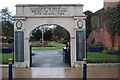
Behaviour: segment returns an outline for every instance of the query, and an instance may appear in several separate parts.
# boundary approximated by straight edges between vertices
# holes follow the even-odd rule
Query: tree
[[[36,31],[32,33],[33,38],[38,41],[42,38],[42,31],[40,30],[34,30]]]
[[[14,35],[14,28],[12,20],[12,15],[8,8],[3,8],[5,9],[1,9],[0,13],[2,21],[2,29],[3,35],[7,37],[7,40],[9,37],[13,37]]]
[[[90,11],[88,10],[83,13],[87,16],[86,21],[86,33],[87,39],[92,29],[91,23],[92,11]]]
[[[86,14],[88,18],[90,16],[92,15],[92,11],[88,10],[84,12],[85,16]]]
[[[55,28],[55,32],[54,30],[53,34],[55,37],[56,35],[59,41],[62,37],[63,38],[67,41],[69,41],[70,37],[69,33],[66,29],[61,27],[62,26],[58,26]]]
[[[44,39],[46,40],[50,40],[52,36],[53,36],[52,31],[48,30],[44,33]]]
[[[2,24],[2,26],[6,26],[7,27],[2,27],[2,29],[3,35],[7,37],[7,38],[12,37],[14,37],[14,27],[13,23],[10,23],[10,21],[6,21],[6,22]]]
[[[5,8],[0,11],[0,12],[2,16],[2,21],[12,21],[12,12],[10,12],[8,8]]]
[[[58,26],[55,28],[54,35],[58,37],[59,40],[62,36],[61,32],[62,28],[63,27]]]

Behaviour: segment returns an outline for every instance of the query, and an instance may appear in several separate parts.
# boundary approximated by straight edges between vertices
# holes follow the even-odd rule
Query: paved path
[[[32,57],[32,64],[33,62],[32,67],[69,67],[69,65],[64,62],[63,59],[63,50],[62,49],[60,50],[34,50],[31,52],[36,54],[33,56]]]
[[[63,79],[59,79],[62,80],[76,80],[75,78],[82,78],[83,74],[82,76],[82,68],[69,68],[71,67],[64,68],[66,67],[62,68],[47,68],[43,67],[45,68],[36,67],[33,67],[29,68],[13,68],[13,78],[29,78],[29,79],[26,79],[25,80],[29,80],[30,79],[31,80],[30,78],[39,78],[36,80],[43,80],[42,78],[46,78],[44,80],[60,80],[58,79],[52,79],[55,78],[65,78]],[[120,80],[118,79],[113,79],[116,78],[120,77],[118,66],[106,67],[89,67],[88,65],[88,71],[87,69],[88,73],[87,76],[89,79],[87,80]],[[2,68],[2,76],[3,78],[7,78],[8,74],[8,68]],[[73,78],[75,79],[64,79],[66,78]],[[46,79],[48,78],[53,78],[51,79]],[[110,79],[105,79],[105,78],[109,78]],[[24,80],[24,79],[19,79],[20,80]],[[79,80],[83,80],[81,79],[76,79]],[[90,79],[93,78],[95,79]],[[33,79],[35,80],[37,79]],[[40,78],[42,79],[39,79]]]

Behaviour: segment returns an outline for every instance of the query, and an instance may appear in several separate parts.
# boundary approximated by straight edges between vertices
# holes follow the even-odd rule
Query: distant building
[[[117,33],[115,36],[114,43],[114,45],[112,45],[112,39],[113,41],[112,36],[112,31],[111,31],[107,28],[104,12],[104,10],[108,10],[106,9],[114,7],[118,4],[120,4],[120,0],[104,0],[104,8],[100,10],[96,11],[98,12],[93,13],[91,20],[92,30],[87,40],[88,47],[89,46],[93,43],[90,43],[94,40],[95,43],[101,43],[105,49],[111,49],[111,48],[115,49],[119,49],[120,47],[120,37]]]
[[[107,10],[109,8],[115,7],[117,4],[120,4],[120,0],[104,0],[104,9]]]

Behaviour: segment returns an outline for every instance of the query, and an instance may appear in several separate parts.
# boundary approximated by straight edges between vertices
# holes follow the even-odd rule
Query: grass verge
[[[120,56],[120,55],[108,54],[104,52],[88,52],[87,54],[88,62],[94,62],[99,63],[103,63],[116,62],[120,62],[120,58],[119,60]]]
[[[8,59],[11,58],[13,59],[14,54],[12,53],[0,53],[0,60],[1,58],[0,63],[4,64],[8,63]]]
[[[48,43],[49,45],[54,46],[56,47],[32,47],[32,50],[54,50],[63,49],[63,47],[66,47],[62,45],[55,42],[52,42],[52,41]],[[33,44],[34,44],[34,43],[33,42]]]

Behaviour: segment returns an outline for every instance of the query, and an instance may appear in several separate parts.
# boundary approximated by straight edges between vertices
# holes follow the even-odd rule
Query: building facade
[[[93,43],[91,43],[94,39],[95,41],[95,43],[101,43],[104,48],[107,49],[114,49],[118,50],[120,46],[120,36],[117,34],[116,33],[113,40],[113,33],[107,26],[106,19],[105,21],[106,16],[105,16],[104,12],[110,8],[114,7],[119,4],[120,4],[120,0],[104,0],[104,8],[100,10],[96,11],[98,12],[93,13],[92,17],[91,18],[91,24],[92,30],[87,40],[88,47],[89,46]]]

